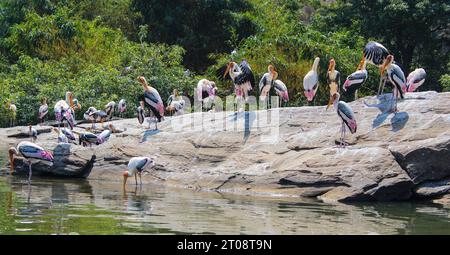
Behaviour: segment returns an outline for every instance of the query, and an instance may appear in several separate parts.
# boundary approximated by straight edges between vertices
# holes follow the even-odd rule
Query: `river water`
[[[138,189],[130,182],[127,192],[123,192],[120,183],[91,180],[66,180],[33,178],[31,185],[27,184],[25,177],[11,177],[2,172],[0,176],[0,234],[450,234],[450,208],[437,204],[423,202],[381,203],[362,203],[354,205],[326,204],[313,200],[307,200],[255,197],[203,192],[152,185],[145,185]]]

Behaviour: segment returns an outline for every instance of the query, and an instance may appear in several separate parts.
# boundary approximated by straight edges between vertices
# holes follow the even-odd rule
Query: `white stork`
[[[382,72],[381,70],[382,76],[387,69],[387,75],[389,80],[393,85],[393,97],[395,97],[395,102],[394,106],[392,110],[396,113],[398,111],[397,106],[398,98],[404,99],[404,93],[407,89],[406,83],[406,79],[404,73],[401,68],[397,65],[393,63],[394,61],[394,56],[392,55],[388,55],[385,61],[382,66]]]
[[[137,175],[139,175],[140,181],[141,186],[142,184],[141,175],[144,170],[149,167],[151,168],[155,166],[155,159],[152,157],[134,157],[132,158],[131,158],[127,166],[128,170],[123,172],[123,189],[126,189],[126,185],[127,181],[128,178],[134,175],[135,177],[135,181],[136,185],[138,185],[137,180]]]
[[[72,92],[66,92],[66,96],[65,100],[60,100],[55,104],[54,109],[56,121],[58,122],[58,126],[59,128],[61,122],[65,119],[69,125],[69,126],[72,130],[75,124],[74,113],[72,109],[75,107],[73,100],[73,96]]]
[[[147,105],[148,105],[155,117],[156,117],[157,121],[155,121],[155,128],[157,131],[157,122],[161,122],[164,117],[164,105],[159,93],[157,90],[149,85],[146,80],[144,76],[139,76],[138,79],[142,86],[144,91],[144,100]]]
[[[368,73],[366,69],[366,62],[364,58],[360,63],[358,67],[357,71],[349,75],[344,83],[343,88],[344,91],[350,94],[355,94],[355,101],[358,97],[358,89],[364,84],[368,77]]]
[[[419,68],[417,69],[416,69],[408,75],[407,80],[406,87],[407,85],[407,92],[413,92],[425,82],[426,77],[426,73],[424,69],[423,68]]]
[[[31,182],[32,170],[32,164],[40,161],[52,165],[54,160],[52,153],[43,149],[43,148],[31,142],[23,141],[18,144],[17,147],[11,147],[9,150],[10,172],[11,175],[14,170],[14,155],[20,155],[25,158],[28,164],[29,168],[29,174],[28,181]]]
[[[304,89],[304,93],[307,98],[308,101],[310,102],[314,99],[319,86],[318,79],[318,65],[320,61],[320,57],[316,57],[313,64],[312,68],[305,76],[303,82]]]
[[[340,97],[340,93],[335,93],[335,94],[331,96],[328,105],[326,109],[328,110],[332,103],[333,105],[336,110],[339,117],[341,118],[342,122],[341,128],[340,145],[341,146],[345,147],[345,139],[346,127],[344,126],[347,126],[352,134],[356,132],[357,130],[357,122],[353,111],[350,106],[346,103],[342,101],[339,101]]]
[[[229,62],[222,78],[226,78],[228,75],[232,80],[235,86],[236,102],[238,111],[243,111],[244,109],[242,105],[243,98],[246,103],[248,100],[248,93],[252,90],[255,83],[254,76],[252,71],[247,61],[243,60],[239,66],[236,62]]]

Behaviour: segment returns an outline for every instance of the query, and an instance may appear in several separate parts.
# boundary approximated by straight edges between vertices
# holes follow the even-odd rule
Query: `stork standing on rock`
[[[248,102],[248,93],[252,90],[255,83],[254,76],[250,66],[246,60],[243,60],[239,66],[236,62],[229,62],[224,73],[223,78],[226,78],[228,75],[232,80],[235,86],[236,102],[237,108],[239,112],[243,111],[244,109],[242,104]]]
[[[31,141],[31,142],[35,142],[36,138],[37,140],[38,133],[36,129],[31,125],[29,125],[29,134]]]
[[[260,96],[259,97],[262,104],[267,108],[269,108],[270,100],[269,95],[270,97],[270,91],[274,84],[274,81],[277,79],[278,75],[273,65],[269,65],[268,68],[268,72],[263,75],[259,83],[259,92]]]
[[[110,120],[111,120],[113,116],[115,111],[115,107],[116,103],[113,101],[108,102],[105,106],[105,110],[103,111],[105,111],[107,115],[107,119]]]
[[[340,97],[340,93],[335,93],[335,94],[331,96],[328,105],[326,109],[328,110],[332,103],[333,105],[336,110],[339,117],[341,118],[342,122],[341,128],[340,145],[341,146],[345,147],[345,142],[346,126],[347,126],[352,134],[356,132],[357,130],[357,122],[353,111],[350,106],[346,103],[342,101],[339,101]]]
[[[124,112],[125,114],[126,108],[126,103],[125,99],[121,99],[118,104],[118,109],[120,117],[123,117]]]
[[[161,122],[164,116],[164,105],[159,93],[157,90],[149,85],[146,80],[144,76],[139,76],[138,79],[142,86],[144,91],[144,100],[157,120],[155,122],[155,128],[157,131],[157,122]]]
[[[61,132],[61,130],[57,128],[53,128],[53,130],[56,134],[57,132],[58,138],[57,136],[58,143],[68,143],[68,138],[65,134]]]
[[[27,162],[29,167],[29,171],[28,182],[31,182],[32,172],[32,163],[43,162],[53,166],[54,159],[52,153],[43,149],[43,148],[31,142],[22,141],[15,147],[11,147],[9,150],[10,174],[12,174],[14,170],[14,155],[20,155],[25,158]]]
[[[320,61],[320,57],[316,57],[313,64],[312,68],[305,76],[303,82],[304,89],[304,93],[307,98],[307,99],[310,103],[314,99],[319,86],[318,79],[318,65]]]
[[[344,91],[350,94],[354,93],[356,101],[358,97],[358,89],[364,84],[368,77],[368,73],[366,69],[366,62],[363,58],[360,63],[358,67],[357,71],[349,75],[344,83],[343,88]]]
[[[416,69],[408,75],[407,80],[406,87],[407,85],[407,92],[413,92],[425,82],[426,77],[426,73],[424,69],[423,68],[419,68],[417,69]]]
[[[138,122],[142,125],[145,120],[145,108],[144,101],[140,101],[140,105],[137,109],[137,114]]]
[[[137,175],[139,175],[140,183],[142,185],[141,175],[143,171],[144,171],[149,167],[151,168],[155,166],[155,162],[154,158],[150,157],[135,157],[131,158],[127,166],[128,170],[123,172],[123,189],[126,189],[126,184],[129,177],[135,176],[135,184],[138,185],[137,180]]]
[[[382,76],[387,69],[387,75],[389,80],[393,85],[393,99],[395,103],[394,104],[392,109],[394,113],[398,111],[397,107],[397,103],[399,98],[402,99],[404,98],[404,92],[406,92],[407,88],[406,83],[406,79],[404,73],[401,68],[397,65],[393,63],[394,61],[394,56],[392,55],[388,55],[383,64],[381,74],[382,74]]]
[[[11,127],[15,126],[16,120],[17,109],[16,105],[12,102],[8,102],[7,105],[7,107],[11,114],[10,123],[9,122],[10,126]]]
[[[379,95],[383,93],[384,87],[386,80],[383,74],[382,70],[382,66],[390,52],[388,51],[386,47],[379,43],[377,42],[371,41],[366,44],[366,45],[363,50],[363,57],[361,61],[364,61],[368,63],[376,66],[380,68],[380,81],[378,90],[377,95]]]
[[[327,73],[327,82],[329,86],[330,90],[330,96],[334,95],[334,94],[339,92],[341,84],[340,77],[340,72],[335,69],[336,63],[334,59],[332,59],[329,61],[329,65]]]
[[[207,110],[209,107],[209,105],[212,109],[214,103],[216,94],[217,92],[217,88],[215,82],[206,79],[202,79],[198,82],[196,90],[197,98],[202,104],[202,110],[203,108]]]
[[[46,115],[47,117],[48,111],[48,107],[46,98],[43,98],[41,101],[41,105],[39,109],[39,117],[41,124],[44,122]]]
[[[177,89],[174,89],[172,95],[168,97],[167,104],[168,105],[166,109],[168,111],[173,115],[174,111],[176,115],[183,114],[184,110],[185,102],[181,96],[180,97],[179,93]]]

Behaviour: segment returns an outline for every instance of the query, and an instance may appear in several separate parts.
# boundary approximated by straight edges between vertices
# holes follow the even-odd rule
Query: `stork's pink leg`
[[[29,170],[28,183],[31,183],[32,172],[32,168],[30,160],[29,162],[28,160]]]

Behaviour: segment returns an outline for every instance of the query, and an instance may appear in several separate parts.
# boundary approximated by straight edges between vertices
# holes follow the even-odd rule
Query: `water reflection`
[[[337,204],[333,205],[320,203],[314,200],[260,198],[222,194],[210,192],[198,192],[154,186],[130,187],[126,192],[122,191],[120,183],[110,183],[92,180],[75,180],[34,179],[30,187],[18,177],[0,177],[0,233],[15,234],[134,234],[138,233],[149,234],[177,234],[181,233],[198,234],[210,233],[221,234],[450,234],[449,208],[429,203],[365,203],[354,205]]]

